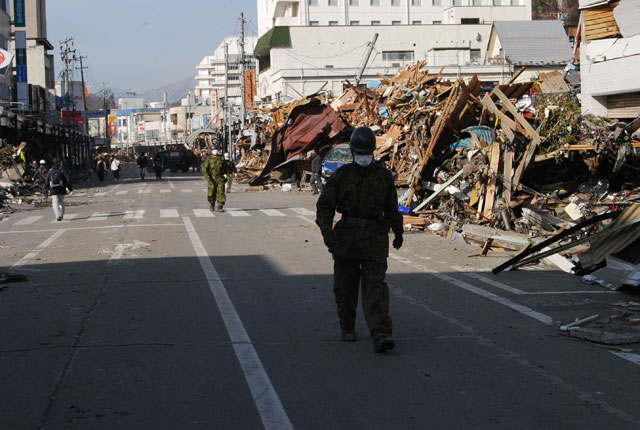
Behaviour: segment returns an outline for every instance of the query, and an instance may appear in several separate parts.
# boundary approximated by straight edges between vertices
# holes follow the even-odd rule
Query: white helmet
[[[229,158],[229,153],[227,152],[224,153],[224,158],[228,160]]]
[[[219,153],[220,152],[216,149],[213,149],[212,154],[214,155],[218,155]]]
[[[46,164],[46,162],[43,158],[42,160],[40,160],[39,164],[44,165]]]

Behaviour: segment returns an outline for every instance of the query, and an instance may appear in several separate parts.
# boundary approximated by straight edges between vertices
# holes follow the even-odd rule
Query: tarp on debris
[[[310,99],[307,103],[301,104],[292,110],[286,123],[276,131],[272,137],[270,155],[264,168],[258,177],[251,181],[250,185],[261,185],[273,168],[297,155],[308,151],[335,136],[348,126],[330,106],[322,103],[317,99]]]

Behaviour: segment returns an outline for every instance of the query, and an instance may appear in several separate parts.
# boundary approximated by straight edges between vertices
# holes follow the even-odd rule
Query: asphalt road
[[[576,318],[610,311],[613,302],[638,299],[638,294],[605,291],[600,287],[582,284],[579,277],[540,267],[494,276],[486,271],[507,259],[503,253],[477,258],[478,248],[424,233],[406,234],[403,249],[391,252],[388,275],[397,348],[386,354],[375,354],[359,309],[356,343],[342,343],[332,293],[332,262],[315,225],[315,197],[307,192],[254,191],[238,186],[228,196],[227,213],[209,213],[204,180],[197,174],[169,174],[161,181],[136,179],[133,166],[125,166],[122,182],[97,184],[94,179],[69,197],[65,222],[55,222],[51,208],[19,212],[0,223],[0,264],[8,270],[26,273],[28,282],[0,284],[0,429],[170,429],[195,428],[220,429],[623,429],[640,427],[640,355],[637,347],[625,352],[561,336],[557,327]]]

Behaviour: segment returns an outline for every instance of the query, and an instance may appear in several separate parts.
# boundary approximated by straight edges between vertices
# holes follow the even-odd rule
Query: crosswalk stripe
[[[193,209],[194,215],[197,217],[215,217],[214,213],[213,213],[208,209]]]
[[[177,210],[175,209],[161,209],[160,212],[160,217],[162,218],[166,218],[179,217],[179,214]]]
[[[119,195],[125,195],[129,192],[126,190],[122,190],[124,191],[118,191],[114,194]]]
[[[28,225],[32,224],[37,221],[44,217],[42,216],[29,216],[17,222],[13,225]]]
[[[127,219],[142,219],[144,216],[145,210],[134,210],[136,211],[131,210],[127,210],[125,213],[124,218]]]
[[[160,193],[171,193],[171,189],[162,189],[161,188]]]
[[[103,221],[107,219],[109,215],[110,214],[98,213],[94,213],[89,217],[88,221]]]
[[[73,213],[69,214],[65,214],[63,220],[60,222],[69,222],[77,217],[79,215],[76,213]],[[58,221],[55,220],[55,219],[51,222],[53,223],[57,223]]]
[[[306,216],[307,215],[315,215],[315,212],[312,211],[305,208],[289,208],[293,211],[300,215]]]
[[[138,190],[138,194],[142,194],[151,193],[151,190],[141,189],[142,190]]]
[[[247,217],[251,215],[247,212],[241,209],[235,208],[227,208],[226,210],[229,215],[236,217]]]
[[[94,194],[94,197],[101,197],[106,196],[107,193],[105,192],[98,192]]]
[[[194,191],[191,189],[182,189],[181,191],[184,193],[191,193]]]
[[[74,192],[68,196],[71,197],[85,197],[87,194],[83,192],[82,193],[78,193]]]
[[[285,214],[275,209],[260,209],[260,213],[261,212],[268,216],[273,217],[279,217],[286,216]]]

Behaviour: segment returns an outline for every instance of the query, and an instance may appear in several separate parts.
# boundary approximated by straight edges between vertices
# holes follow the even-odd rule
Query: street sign
[[[19,82],[27,82],[27,67],[23,65],[18,65],[20,66],[16,66],[16,81]]]
[[[2,69],[8,66],[12,63],[14,55],[10,52],[0,48],[0,69]]]
[[[14,27],[26,27],[25,10],[25,0],[14,0],[13,4],[14,20]]]

